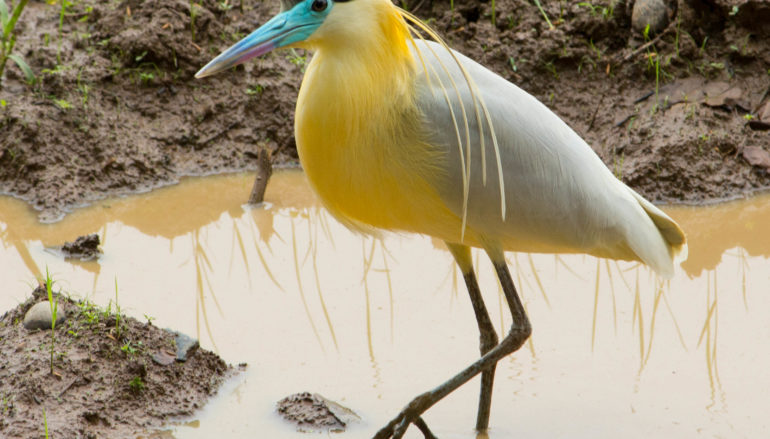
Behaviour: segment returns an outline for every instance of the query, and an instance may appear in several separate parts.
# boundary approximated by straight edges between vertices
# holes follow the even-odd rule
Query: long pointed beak
[[[265,54],[277,47],[276,40],[280,40],[287,32],[286,26],[287,18],[286,13],[281,13],[274,17],[262,26],[220,54],[201,69],[195,75],[196,78],[201,78],[212,75],[235,66],[255,57]]]
[[[323,21],[323,17],[308,13],[307,8],[301,3],[290,10],[281,12],[256,30],[223,52],[211,61],[195,74],[195,78],[201,78],[215,74],[253,58],[264,54],[274,49],[304,40],[312,34]]]

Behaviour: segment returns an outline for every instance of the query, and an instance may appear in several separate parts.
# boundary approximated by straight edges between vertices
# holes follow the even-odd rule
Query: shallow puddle
[[[267,188],[267,207],[245,208],[253,177],[247,174],[194,179],[145,195],[113,200],[71,213],[60,224],[39,224],[24,203],[8,198],[0,198],[0,312],[22,301],[46,266],[65,291],[105,305],[115,298],[116,280],[121,308],[130,315],[192,334],[230,363],[248,362],[248,373],[226,385],[195,421],[169,427],[175,438],[303,438],[275,415],[275,402],[290,393],[315,391],[355,410],[364,419],[341,437],[369,437],[412,397],[438,384],[477,358],[478,338],[475,320],[461,278],[443,244],[427,237],[387,234],[380,241],[351,233],[326,213],[309,190],[302,172],[286,171],[275,174]],[[535,328],[531,342],[498,366],[489,438],[620,437],[765,437],[770,431],[768,392],[770,388],[770,318],[770,197],[765,195],[739,202],[699,208],[666,208],[688,233],[690,256],[670,282],[662,283],[644,266],[573,255],[509,254],[510,265]],[[474,438],[478,383],[476,379],[437,404],[424,418],[440,438]],[[100,233],[104,254],[98,262],[68,263],[46,248],[87,233]],[[478,252],[480,279],[488,308],[500,333],[510,324],[489,262]],[[422,437],[417,430],[408,432],[409,439]]]

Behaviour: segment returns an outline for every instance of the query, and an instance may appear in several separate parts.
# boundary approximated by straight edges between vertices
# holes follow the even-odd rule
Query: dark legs
[[[473,269],[470,254],[470,250],[467,246],[463,246],[446,243],[463,274],[479,328],[480,336],[480,352],[482,356],[498,344],[498,338],[482,298],[480,290]],[[492,392],[496,364],[482,372],[479,405],[477,415],[476,429],[482,431],[488,428],[491,404]]]
[[[492,380],[495,366],[499,360],[519,349],[531,334],[531,326],[510,275],[502,251],[494,249],[486,249],[494,265],[511,313],[513,322],[508,335],[498,344],[483,354],[481,358],[438,387],[415,398],[389,423],[375,435],[374,439],[401,439],[410,423],[415,423],[424,432],[422,427],[426,427],[420,416],[435,403],[480,373],[482,374],[482,384],[477,425],[482,424],[486,427],[489,415],[489,405],[491,398]],[[477,318],[481,334],[481,348],[483,353],[486,347],[485,336],[489,339],[489,329],[494,334],[490,320],[482,301],[470,261],[470,253],[466,246],[449,244],[450,249],[464,273],[470,273],[470,277],[466,275],[466,281]],[[484,375],[490,376],[488,386],[489,390],[485,390]],[[471,267],[467,271],[464,266]]]

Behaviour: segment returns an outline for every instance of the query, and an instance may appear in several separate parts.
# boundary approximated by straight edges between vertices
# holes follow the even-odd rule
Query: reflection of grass
[[[200,323],[199,316],[203,315],[204,325],[215,350],[218,350],[210,325],[205,300],[205,292],[204,283],[208,288],[212,298],[220,314],[223,315],[222,310],[210,281],[208,272],[213,271],[211,263],[200,240],[200,231],[196,230],[191,236],[196,274],[196,322],[197,338],[200,339]]]
[[[640,296],[639,275],[639,271],[637,268],[636,273],[636,278],[634,292],[634,302],[632,314],[633,315],[632,326],[638,321],[639,338],[640,360],[640,372],[643,368],[644,354],[644,329],[643,316]]]
[[[715,394],[719,391],[721,394],[721,381],[719,377],[717,363],[718,301],[718,293],[717,272],[716,269],[707,275],[707,311],[705,321],[698,340],[698,348],[705,339],[705,348],[704,346],[706,364],[712,396],[712,403],[706,408],[710,408],[716,403],[715,398]]]
[[[295,272],[298,288],[305,312],[314,334],[322,350],[325,351],[317,329],[309,309],[302,284],[302,281],[300,271],[300,264],[297,249],[296,231],[295,228],[294,218],[291,219],[292,244],[292,248]]]
[[[319,299],[326,322],[336,349],[339,349],[338,343],[330,317],[323,296],[319,274],[317,260],[318,226],[317,228],[318,222],[315,222],[315,233],[311,238],[310,244],[312,248],[312,260],[313,268]]]

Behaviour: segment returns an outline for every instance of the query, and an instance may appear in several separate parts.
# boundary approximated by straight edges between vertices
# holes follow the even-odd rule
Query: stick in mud
[[[248,202],[248,204],[253,205],[263,202],[267,183],[272,173],[272,166],[269,154],[265,149],[261,149],[258,153],[257,158],[257,173]]]

